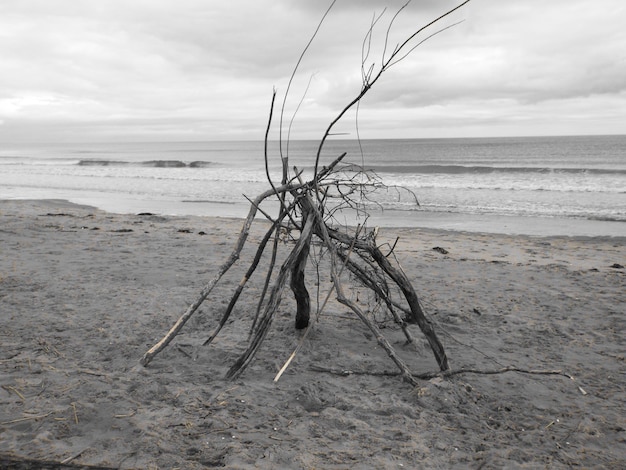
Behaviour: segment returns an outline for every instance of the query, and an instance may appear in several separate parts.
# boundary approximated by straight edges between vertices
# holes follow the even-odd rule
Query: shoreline
[[[444,343],[452,368],[492,370],[513,366],[528,370],[561,371],[574,378],[509,372],[495,375],[465,374],[423,381],[416,389],[385,373],[396,369],[368,331],[338,304],[330,302],[296,357],[278,383],[272,380],[302,338],[293,328],[293,301],[286,297],[254,362],[241,378],[228,382],[223,375],[243,351],[263,276],[251,278],[230,321],[211,346],[201,346],[225,308],[263,234],[263,224],[254,224],[237,268],[228,273],[172,343],[145,368],[138,364],[141,355],[165,334],[232,251],[242,220],[213,217],[120,214],[58,200],[0,200],[0,458],[52,460],[125,469],[154,468],[374,468],[540,468],[620,468],[626,466],[622,448],[626,441],[625,316],[626,243],[622,237],[536,237],[411,228],[382,228],[378,242],[395,244],[395,252]],[[416,374],[437,370],[431,353],[416,329],[417,344],[405,344],[403,333],[390,325],[382,331]],[[350,292],[371,308],[376,303],[359,287]],[[319,365],[356,372],[341,376],[319,372]]]
[[[415,228],[441,230],[458,232],[547,237],[601,237],[626,238],[626,222],[569,218],[528,217],[479,214],[462,214],[442,212],[412,211],[372,211],[368,224],[373,227],[377,225],[387,228]],[[97,197],[91,196],[82,196],[74,198],[29,198],[25,197],[2,199],[12,201],[31,201],[64,200],[71,204],[90,206],[107,212],[130,215],[145,212],[149,212],[168,217],[185,217],[189,216],[243,219],[247,216],[250,206],[247,202],[237,203],[228,203],[205,201],[173,201],[157,200],[153,201],[120,199],[113,196],[107,200],[103,200],[101,195]]]

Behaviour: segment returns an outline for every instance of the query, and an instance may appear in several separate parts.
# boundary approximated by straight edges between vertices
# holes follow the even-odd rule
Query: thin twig
[[[484,375],[496,375],[510,372],[514,372],[532,375],[556,375],[565,377],[575,382],[575,378],[569,374],[559,370],[540,370],[526,369],[513,366],[510,366],[494,370],[470,369],[460,369],[444,371],[429,372],[421,374],[414,374],[414,377],[423,380],[427,380],[439,377],[446,378],[466,373]],[[356,375],[389,376],[399,376],[403,373],[399,371],[378,371],[345,369],[331,368],[313,364],[309,368],[314,371],[343,376]],[[583,395],[589,394],[583,388],[578,385],[576,386]]]
[[[73,460],[77,458],[87,450],[90,448],[88,447],[86,447],[78,452],[63,460],[60,463],[64,465],[68,464]]]
[[[361,90],[354,99],[347,104],[330,123],[322,137],[318,146],[314,168],[316,174],[318,169],[322,150],[326,142],[334,127],[352,107],[360,101],[380,78],[389,67],[397,62],[398,56],[411,41],[420,33],[439,21],[448,16],[469,2],[471,0],[465,0],[464,2],[446,12],[417,30],[406,39],[401,45],[396,48],[387,61],[382,64],[378,72],[370,79],[365,83]],[[405,59],[406,55],[400,59]]]
[[[4,385],[2,385],[2,389],[3,388],[9,392],[12,392],[18,396],[22,401],[26,401],[26,399],[22,393],[16,388],[12,386]]]
[[[309,366],[309,369],[316,372],[321,372],[342,376],[359,375],[382,376],[399,376],[403,374],[399,371],[390,371],[358,370],[346,369],[332,368],[316,365],[314,364]]]
[[[336,2],[336,0],[333,0],[321,18],[315,30],[301,54],[293,70],[288,83],[281,109],[279,128],[279,151],[280,155],[283,160],[283,167],[289,164],[285,161],[289,156],[283,156],[282,147],[282,133],[284,112],[287,99],[293,80],[294,79],[300,64],[309,48],[317,35],[324,21]],[[267,135],[266,140],[267,142]]]
[[[494,370],[468,369],[461,369],[437,372],[438,373],[427,373],[417,376],[418,378],[427,379],[438,377],[449,377],[460,374],[469,373],[473,374],[490,375],[500,374],[508,372],[515,372],[533,375],[559,375],[570,379],[575,382],[575,380],[573,376],[560,370],[534,370],[521,368],[514,366],[508,366],[503,368]],[[577,387],[583,396],[588,394],[583,388],[578,385]]]
[[[45,414],[27,417],[15,419],[10,421],[0,422],[0,425],[8,425],[31,420],[35,420],[44,418],[54,413],[54,411],[52,411]]]

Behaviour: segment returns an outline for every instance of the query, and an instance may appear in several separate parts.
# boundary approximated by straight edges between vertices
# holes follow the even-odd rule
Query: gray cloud
[[[202,0],[83,1],[65,0],[3,0],[0,13],[0,138],[102,137],[145,138],[152,135],[171,138],[260,138],[265,126],[272,87],[284,94],[291,71],[329,2],[256,1],[210,2]],[[432,38],[387,73],[361,104],[360,125],[372,137],[442,135],[561,133],[568,121],[567,133],[621,132],[614,115],[625,107],[626,41],[621,29],[626,20],[626,8],[617,0],[570,0],[511,2],[475,0],[440,24],[445,26],[461,19],[465,22]],[[388,10],[376,25],[366,65],[380,66],[388,24],[402,1],[338,0],[302,62],[286,108],[290,116],[311,82],[296,119],[300,137],[317,137],[328,122],[360,89],[362,41],[375,14]],[[415,1],[397,18],[388,38],[387,54],[410,33],[457,2]]]

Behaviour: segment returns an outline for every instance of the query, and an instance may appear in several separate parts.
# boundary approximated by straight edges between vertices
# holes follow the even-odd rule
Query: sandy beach
[[[261,223],[254,228],[240,263],[230,271],[171,344],[145,368],[138,361],[168,330],[230,254],[243,221],[235,219],[114,214],[61,201],[0,200],[0,462],[28,459],[124,469],[277,468],[298,469],[499,468],[626,468],[626,237],[529,237],[417,229],[381,229],[379,242],[399,240],[395,251],[443,341],[452,369],[500,370],[509,367],[544,373],[506,372],[494,374],[467,373],[421,380],[418,388],[401,381],[392,362],[364,325],[344,308],[333,303],[324,311],[292,364],[277,383],[272,380],[301,339],[293,327],[294,303],[286,297],[269,335],[251,366],[235,381],[224,380],[225,373],[244,349],[263,277],[252,278],[228,324],[210,346],[202,346],[226,306],[264,230]],[[416,326],[410,326],[419,344],[405,344],[402,332],[390,324],[383,331],[417,376],[438,370]],[[323,296],[330,285],[319,283]]]

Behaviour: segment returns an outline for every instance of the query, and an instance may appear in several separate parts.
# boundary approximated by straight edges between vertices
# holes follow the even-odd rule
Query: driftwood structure
[[[145,366],[167,346],[210,294],[222,277],[239,259],[253,223],[260,214],[270,221],[269,227],[256,248],[256,252],[218,324],[204,344],[209,344],[219,333],[228,320],[245,286],[258,267],[262,254],[271,249],[271,261],[266,269],[264,288],[260,297],[247,348],[226,374],[230,378],[237,378],[251,362],[266,336],[285,293],[287,281],[296,301],[295,329],[306,329],[304,339],[311,326],[311,300],[306,285],[306,268],[314,244],[323,248],[316,251],[327,258],[332,284],[331,294],[366,325],[397,366],[403,379],[413,384],[417,382],[406,363],[399,357],[373,317],[347,294],[346,277],[372,292],[396,324],[400,325],[409,343],[414,341],[408,325],[416,324],[427,340],[441,372],[450,369],[444,349],[422,307],[413,286],[395,259],[392,246],[384,251],[377,241],[377,228],[367,227],[367,214],[377,192],[390,190],[376,175],[357,166],[344,163],[346,154],[339,155],[327,165],[321,166],[322,151],[335,126],[349,110],[355,107],[388,69],[400,61],[426,40],[453,25],[446,26],[429,33],[431,27],[467,3],[467,0],[414,32],[390,52],[386,50],[390,30],[397,16],[406,6],[401,8],[389,23],[381,63],[367,66],[373,31],[381,16],[374,18],[363,43],[362,68],[362,87],[356,95],[339,113],[325,131],[317,149],[312,177],[304,182],[302,170],[289,167],[289,156],[281,151],[282,177],[279,184],[271,179],[269,169],[268,140],[274,114],[276,91],[272,97],[265,139],[265,161],[269,189],[250,201],[250,209],[232,253],[166,335],[142,356],[141,363]],[[346,211],[356,212],[365,223],[352,226],[338,222],[338,215]],[[264,203],[269,200],[279,200],[279,210],[273,215],[267,212]],[[287,246],[290,250],[280,265],[276,264],[277,252]],[[293,243],[288,245],[278,243],[280,233],[287,231]],[[297,349],[274,379],[278,380],[296,353]],[[317,313],[325,307],[327,298],[317,309]],[[283,111],[279,124],[282,131]],[[403,188],[393,188],[401,193]]]

